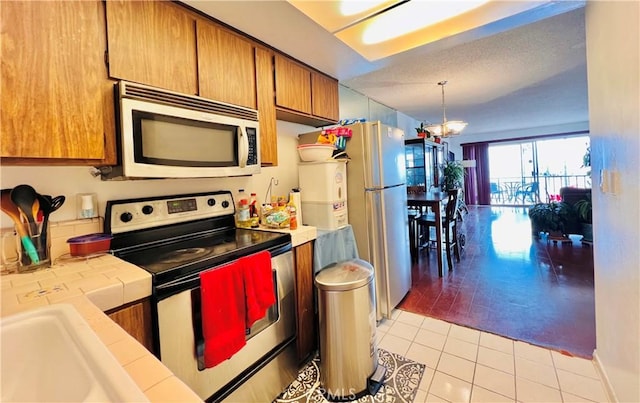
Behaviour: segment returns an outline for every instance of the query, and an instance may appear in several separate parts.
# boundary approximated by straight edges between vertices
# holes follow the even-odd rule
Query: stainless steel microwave
[[[135,83],[120,81],[115,85],[119,136],[118,141],[120,166],[108,172],[101,168],[103,179],[152,178],[193,178],[243,176],[260,173],[258,110],[215,101],[196,96],[182,94]]]

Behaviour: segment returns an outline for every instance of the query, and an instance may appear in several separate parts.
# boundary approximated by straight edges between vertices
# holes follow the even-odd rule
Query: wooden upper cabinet
[[[256,76],[254,58],[254,47],[252,43],[238,35],[211,22],[203,20],[197,20],[197,44],[198,74],[200,90],[200,95],[204,97],[256,109]]]
[[[311,73],[308,69],[292,60],[277,54],[275,56],[275,98],[277,106],[308,114],[312,113],[311,102]]]
[[[338,84],[337,80],[315,72],[312,72],[311,76],[312,82],[312,114],[321,117],[336,121],[339,120],[339,103]]]
[[[195,16],[176,4],[168,1],[132,1],[110,0],[106,2],[107,31],[110,77],[137,82],[186,94],[198,94],[196,50]]]
[[[259,113],[260,147],[261,165],[269,165],[273,166],[277,165],[277,144],[276,115],[274,97],[273,52],[256,46],[255,51],[256,81],[257,85],[257,106]]]
[[[101,1],[12,2],[3,0],[0,5],[2,63],[0,81],[1,100],[0,113],[0,153],[4,163],[25,163],[15,159],[25,158],[27,163],[35,160],[54,164],[63,160],[70,164],[95,163],[115,163],[115,142],[113,92],[104,61],[105,39],[104,9]]]
[[[275,69],[275,97],[276,111],[278,119],[309,125],[317,127],[336,123],[339,119],[338,90],[338,81],[296,62],[282,55],[276,54],[274,63]]]

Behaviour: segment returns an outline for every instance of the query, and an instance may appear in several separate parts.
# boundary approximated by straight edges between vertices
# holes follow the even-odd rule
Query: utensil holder
[[[41,232],[42,228],[42,223],[38,223],[38,233],[33,235],[26,235],[20,238],[20,264],[17,269],[19,273],[34,271],[38,269],[50,267],[51,265],[50,246],[50,239],[48,226],[45,232]]]
[[[0,274],[10,274],[17,273],[20,262],[20,246],[17,234],[14,230],[8,231],[2,233],[1,244],[2,249],[0,254],[1,258],[1,263]]]

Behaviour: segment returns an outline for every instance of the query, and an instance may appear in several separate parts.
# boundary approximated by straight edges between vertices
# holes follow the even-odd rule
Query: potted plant
[[[420,125],[420,127],[416,127],[415,129],[419,138],[428,138],[430,137],[430,133],[427,131],[425,126],[423,122],[421,122]]]
[[[590,167],[591,165],[591,159],[590,150],[590,146],[587,146],[585,153],[583,156],[583,162],[582,167]]]
[[[532,226],[532,234],[539,238],[539,233],[542,232],[549,234],[549,239],[556,240],[563,240],[568,239],[564,229],[577,219],[576,213],[573,206],[565,202],[554,202],[547,203],[538,203],[530,207],[528,213]]]
[[[555,213],[551,203],[537,203],[529,208],[528,213],[531,222],[532,230],[532,234],[538,239],[541,232],[547,233],[549,231],[554,231],[558,229],[559,225],[559,218]]]
[[[587,146],[585,153],[582,158],[583,162],[582,167],[590,168],[591,166],[591,153],[590,146]],[[590,175],[591,170],[589,169],[587,172],[588,175]]]
[[[593,242],[592,223],[592,206],[591,197],[587,195],[587,198],[579,200],[574,204],[581,225],[583,238],[581,240],[589,243]]]
[[[443,173],[444,179],[443,186],[444,184],[444,190],[451,190],[457,188],[461,188],[463,184],[464,174],[465,174],[463,166],[459,162],[455,161],[447,161],[444,165]]]

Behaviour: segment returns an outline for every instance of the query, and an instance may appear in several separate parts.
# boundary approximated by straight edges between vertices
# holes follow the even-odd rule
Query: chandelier
[[[429,125],[425,128],[430,134],[434,136],[438,136],[447,137],[453,135],[458,135],[466,127],[468,123],[461,121],[447,121],[446,114],[444,87],[447,83],[447,80],[438,82],[442,89],[442,98],[443,120],[441,124],[434,125]]]

